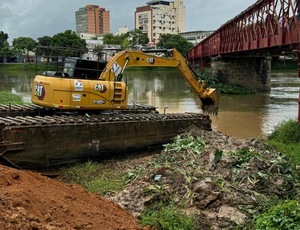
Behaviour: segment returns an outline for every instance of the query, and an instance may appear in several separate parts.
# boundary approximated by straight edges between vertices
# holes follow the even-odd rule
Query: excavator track
[[[207,130],[211,130],[211,121],[208,115],[193,113],[171,114],[158,114],[154,107],[140,106],[135,105],[124,111],[107,111],[97,114],[74,114],[57,113],[57,111],[53,111],[30,105],[22,106],[6,106],[0,105],[0,160],[4,163],[13,166],[17,168],[43,171],[47,171],[79,162],[90,160],[97,160],[107,158],[112,158],[130,152],[168,143],[173,137],[181,133],[189,127],[192,126]]]
[[[82,110],[78,111],[78,110],[74,111],[70,110],[66,111],[58,110],[59,109],[46,108],[36,105],[32,104],[18,105],[10,105],[0,104],[0,117],[4,117],[8,116],[12,117],[21,116],[43,116],[60,114],[61,115],[66,114],[70,115],[87,114],[100,114],[112,112],[113,111],[107,110],[98,110],[100,111],[94,110]],[[122,110],[118,110],[118,113],[123,114],[149,113],[158,113],[155,107],[146,105],[134,104],[132,105],[128,105],[128,108]]]

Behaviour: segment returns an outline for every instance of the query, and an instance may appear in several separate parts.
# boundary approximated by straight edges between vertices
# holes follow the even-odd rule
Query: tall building
[[[161,34],[178,34],[185,31],[185,7],[183,4],[183,0],[175,0],[171,2],[167,1],[153,0],[146,3],[146,6],[137,7],[135,13],[135,28],[140,30],[147,34],[150,41],[154,42],[158,40]]]
[[[84,33],[88,33],[97,35],[100,34],[106,34],[110,33],[110,12],[105,10],[104,8],[99,8],[99,6],[97,5],[85,5],[87,6],[81,8],[75,13],[76,19],[76,33],[79,34]]]

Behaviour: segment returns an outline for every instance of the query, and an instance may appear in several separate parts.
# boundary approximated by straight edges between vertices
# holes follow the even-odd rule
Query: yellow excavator
[[[126,82],[122,80],[122,76],[125,69],[129,67],[172,67],[176,68],[201,100],[203,113],[217,114],[220,95],[216,89],[211,88],[207,88],[204,81],[198,79],[196,74],[179,51],[175,49],[167,50],[156,50],[150,49],[148,50],[125,50],[117,53],[107,62],[97,62],[97,69],[93,61],[74,58],[65,58],[62,71],[46,71],[41,75],[36,75],[32,87],[32,103],[48,108],[54,108],[62,110],[111,110],[126,109],[128,105],[128,90]],[[88,67],[94,70],[88,70]]]

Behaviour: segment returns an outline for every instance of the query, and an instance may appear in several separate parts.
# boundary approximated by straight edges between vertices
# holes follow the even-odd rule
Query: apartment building
[[[135,13],[135,28],[140,30],[147,34],[150,41],[155,43],[159,38],[161,34],[177,34],[185,32],[185,7],[182,0],[166,1],[153,0],[148,2],[147,2],[145,6],[137,7]]]
[[[110,33],[110,12],[105,10],[104,8],[99,8],[99,6],[97,5],[85,5],[87,6],[81,8],[77,11],[75,12],[76,22],[76,32],[77,34],[86,33],[97,35],[102,34],[106,34]]]

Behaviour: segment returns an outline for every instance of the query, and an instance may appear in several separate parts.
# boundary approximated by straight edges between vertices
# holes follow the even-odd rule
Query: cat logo
[[[154,64],[155,60],[153,57],[147,57],[147,63]]]
[[[34,91],[34,95],[38,97],[39,100],[43,100],[46,94],[45,89],[43,85],[35,85]]]
[[[94,90],[96,91],[100,91],[101,93],[105,93],[107,91],[107,87],[103,84],[94,84]]]

